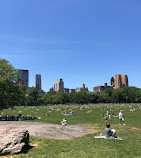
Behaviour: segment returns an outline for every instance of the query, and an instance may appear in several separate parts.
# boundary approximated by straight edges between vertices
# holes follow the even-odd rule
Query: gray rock
[[[9,129],[5,131],[2,132],[4,133],[1,133],[0,138],[0,155],[6,155],[10,154],[11,155],[16,154],[22,151],[23,148],[28,145],[29,141],[29,132],[26,130],[19,130]]]

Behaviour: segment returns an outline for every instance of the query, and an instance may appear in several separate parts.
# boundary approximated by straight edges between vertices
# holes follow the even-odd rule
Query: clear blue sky
[[[141,9],[141,0],[120,0],[116,1],[112,0],[0,0],[0,58],[8,59],[15,68],[28,69],[30,74],[29,79],[29,86],[35,86],[35,74],[42,74],[42,87],[46,92],[59,78],[63,78],[66,88],[73,88],[80,87],[84,82],[91,92],[94,86],[102,85],[106,82],[110,85],[110,78],[116,74],[114,73],[127,74],[129,78],[129,85],[141,88]]]

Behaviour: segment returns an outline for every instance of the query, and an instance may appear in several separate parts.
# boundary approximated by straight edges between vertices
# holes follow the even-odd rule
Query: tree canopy
[[[13,67],[8,60],[4,59],[0,59],[0,81],[15,82],[18,80],[18,70]]]

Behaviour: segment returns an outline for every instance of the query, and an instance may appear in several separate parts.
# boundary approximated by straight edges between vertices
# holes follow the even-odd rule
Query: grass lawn
[[[123,158],[121,157],[128,158],[141,158],[141,104],[97,104],[93,105],[64,105],[44,107],[16,107],[13,109],[6,109],[1,111],[2,115],[18,115],[20,111],[20,113],[25,116],[37,116],[42,119],[34,120],[33,122],[37,121],[47,123],[60,124],[64,117],[68,120],[68,124],[80,124],[84,126],[84,128],[96,129],[98,132],[95,134],[90,134],[82,137],[64,140],[49,139],[45,138],[41,138],[30,136],[30,142],[34,147],[28,150],[28,152],[24,154],[19,154],[14,156],[14,158],[20,157],[21,158],[39,158],[43,157],[54,158],[67,158],[71,157],[76,158],[80,157],[83,158]],[[118,116],[119,110],[123,110],[123,112],[125,119],[125,126],[119,125],[119,121],[118,117],[112,117],[112,119],[107,121],[111,124],[111,129],[116,129],[119,137],[123,139],[122,141],[117,140],[95,139],[94,138],[95,135],[99,135],[102,131],[104,134],[105,124],[105,120],[102,121],[101,116],[102,112],[105,116],[108,110],[112,116],[111,111],[114,111],[114,116]],[[76,114],[72,116],[64,116],[65,111],[67,113],[76,110]],[[135,113],[130,111],[129,105],[136,109]],[[46,113],[50,110],[50,115],[46,117]]]

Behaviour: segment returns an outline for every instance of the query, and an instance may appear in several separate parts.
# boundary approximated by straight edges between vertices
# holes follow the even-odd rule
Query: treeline
[[[49,92],[44,95],[36,100],[40,101],[38,102],[45,105],[52,104],[69,104],[67,103],[74,104],[81,104],[98,103],[140,103],[141,101],[141,89],[134,87],[124,87],[124,88],[113,90],[115,89],[110,89],[106,90],[103,92],[97,92],[99,93],[91,92],[77,92],[69,94],[66,94],[62,92]]]
[[[105,90],[105,91],[100,93],[100,92],[94,93],[96,92],[77,92],[69,94],[68,94],[61,92],[48,92],[45,94],[40,94],[38,90],[34,87],[29,88],[25,86],[21,85],[17,85],[16,83],[19,77],[18,72],[8,61],[4,59],[0,59],[0,107],[13,106],[33,106],[55,104],[79,104],[100,103],[141,103],[141,90],[140,88],[132,87],[126,87],[119,89],[115,89],[117,90],[111,89]]]
[[[68,94],[61,92],[48,92],[45,94],[40,94],[38,90],[34,87],[28,88],[26,86],[20,85],[15,85],[11,83],[1,82],[0,80],[0,106],[34,106],[43,105],[64,104],[80,104],[99,103],[140,103],[141,101],[141,89],[134,87],[126,87],[119,89],[113,90],[115,89],[109,89],[102,92],[94,93],[96,92],[77,92],[69,94]]]

